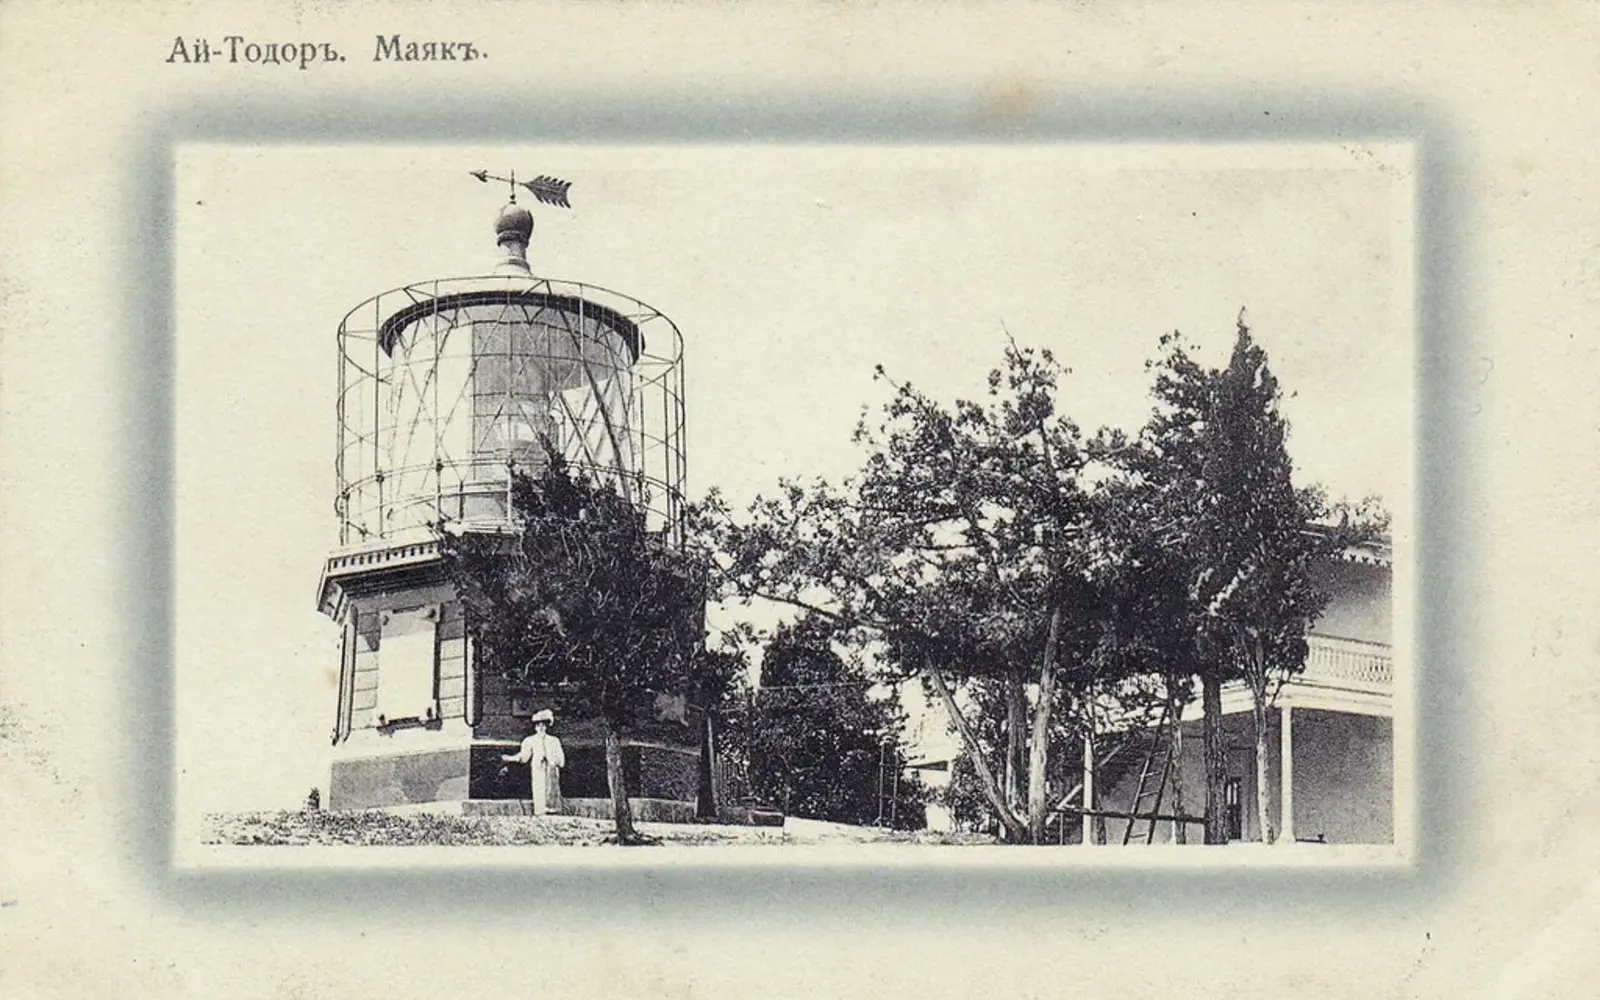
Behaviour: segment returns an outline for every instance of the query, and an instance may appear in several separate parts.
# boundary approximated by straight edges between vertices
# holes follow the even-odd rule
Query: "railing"
[[[1388,644],[1312,635],[1308,637],[1309,652],[1304,673],[1300,676],[1307,681],[1342,686],[1379,689],[1389,689],[1393,682],[1392,658]]]

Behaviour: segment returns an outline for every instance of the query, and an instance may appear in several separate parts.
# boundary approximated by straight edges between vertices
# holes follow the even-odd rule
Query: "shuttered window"
[[[428,720],[436,715],[435,690],[437,628],[440,615],[438,605],[382,611],[378,656],[378,712],[387,723],[408,719]]]

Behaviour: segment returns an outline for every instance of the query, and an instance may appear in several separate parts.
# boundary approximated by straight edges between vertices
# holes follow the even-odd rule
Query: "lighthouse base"
[[[481,666],[467,632],[464,611],[444,573],[436,539],[381,542],[332,555],[325,568],[318,599],[322,610],[343,627],[341,669],[327,808],[338,810],[402,807],[473,800],[522,800],[531,794],[527,765],[504,762],[533,730],[532,715],[540,708],[553,708],[557,719],[549,732],[562,741],[566,762],[559,775],[563,798],[609,800],[603,726],[563,709],[561,692],[517,684]],[[713,813],[709,784],[703,790],[700,754],[705,718],[682,697],[665,692],[640,704],[621,741],[624,782],[630,798],[680,803],[666,812]]]
[[[327,808],[345,810],[470,801],[476,806],[504,802],[510,809],[528,798],[530,783],[527,766],[503,761],[502,757],[517,752],[516,742],[478,739],[442,728],[432,731],[409,731],[388,746],[370,746],[338,754],[331,763]],[[623,740],[624,777],[630,799],[637,799],[652,820],[664,822],[691,821],[696,817],[700,766],[698,750]],[[561,770],[561,790],[566,812],[575,815],[609,816],[610,794],[605,775],[604,749],[601,744],[572,740],[565,747],[567,766]]]

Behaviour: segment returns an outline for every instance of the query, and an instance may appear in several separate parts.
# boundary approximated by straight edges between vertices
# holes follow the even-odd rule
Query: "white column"
[[[1292,707],[1284,703],[1280,708],[1280,829],[1279,838],[1282,843],[1294,843],[1293,810]]]

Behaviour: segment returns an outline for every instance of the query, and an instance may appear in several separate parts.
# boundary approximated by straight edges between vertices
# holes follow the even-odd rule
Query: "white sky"
[[[1241,306],[1285,389],[1291,451],[1304,477],[1352,498],[1375,492],[1400,507],[1409,495],[1412,429],[1412,158],[1408,146],[1065,146],[849,147],[767,145],[648,147],[181,147],[175,159],[177,706],[180,811],[295,806],[325,775],[337,680],[337,631],[313,606],[321,561],[337,540],[333,512],[335,328],[348,310],[373,294],[411,281],[487,273],[497,258],[491,227],[506,187],[480,185],[467,171],[548,173],[573,181],[571,212],[535,205],[534,273],[608,287],[646,301],[674,319],[685,337],[690,495],[716,485],[742,502],[786,475],[842,475],[858,460],[848,438],[863,405],[885,398],[870,376],[876,362],[942,398],[978,395],[1010,332],[1023,345],[1049,346],[1074,371],[1061,397],[1081,426],[1138,426],[1149,407],[1144,366],[1162,332],[1180,328],[1220,362]]]

